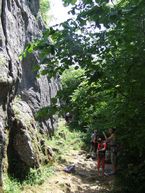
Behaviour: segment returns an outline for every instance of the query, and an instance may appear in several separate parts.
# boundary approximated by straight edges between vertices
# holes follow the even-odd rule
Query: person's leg
[[[100,158],[98,157],[97,165],[98,171],[98,175],[100,175],[100,171],[98,170],[100,170],[100,166],[101,162]]]
[[[101,163],[102,161],[102,176],[104,176],[105,163],[105,157],[103,157]]]
[[[111,153],[111,157],[112,169],[112,173],[115,174],[116,172],[116,154],[112,152]]]
[[[95,142],[94,147],[95,152],[97,152],[97,150],[98,144],[96,143]]]
[[[95,143],[94,142],[92,143],[93,149],[93,153],[97,152],[96,151],[95,147]]]
[[[97,150],[98,144],[96,143],[93,145],[95,146],[95,150],[94,155],[95,153],[95,157],[97,160]]]
[[[95,143],[91,142],[90,153],[94,152],[94,144]]]

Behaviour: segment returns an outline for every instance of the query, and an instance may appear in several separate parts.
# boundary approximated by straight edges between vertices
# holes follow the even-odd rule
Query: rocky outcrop
[[[13,124],[10,131],[10,138],[8,148],[8,156],[10,165],[9,168],[9,172],[16,175],[14,176],[23,179],[28,173],[30,168],[36,168],[40,166],[42,164],[47,163],[51,159],[52,153],[45,144],[45,140],[44,140],[42,135],[40,134],[38,125],[37,125],[31,110],[27,103],[23,101],[19,97],[15,97],[15,98],[12,103],[11,113],[12,119]]]
[[[41,148],[33,146],[40,143],[36,134],[40,132],[49,134],[52,133],[54,129],[55,119],[52,117],[47,120],[43,120],[37,124],[34,118],[34,114],[42,107],[50,105],[50,99],[55,96],[59,88],[59,84],[57,78],[49,80],[48,77],[44,76],[37,79],[33,70],[35,64],[39,63],[39,59],[36,52],[28,56],[22,61],[18,58],[25,48],[27,44],[37,38],[41,38],[43,27],[39,13],[39,0],[0,0],[0,11],[1,15],[0,26],[0,88],[1,92],[0,97],[0,116],[5,124],[7,124],[9,129],[10,129],[8,154],[9,166],[9,170],[15,177],[15,166],[21,171],[28,171],[30,167],[38,167],[41,162],[44,162],[40,159],[39,152],[41,155]],[[21,174],[16,174],[17,178]],[[15,99],[19,98],[19,102]],[[11,162],[13,158],[15,162]],[[28,172],[24,172],[25,175]]]

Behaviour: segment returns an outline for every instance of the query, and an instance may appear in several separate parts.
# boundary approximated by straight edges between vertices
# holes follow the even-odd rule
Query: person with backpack
[[[97,155],[97,162],[98,174],[100,177],[100,169],[102,166],[102,176],[104,176],[105,162],[105,157],[106,147],[107,147],[106,143],[103,138],[99,137],[98,140]]]
[[[96,153],[97,147],[98,131],[96,130],[95,129],[91,136],[91,143],[90,152],[92,153]]]
[[[108,137],[105,136],[107,135],[104,135],[107,143],[109,143],[110,147],[111,160],[112,168],[112,173],[109,175],[113,175],[116,174],[117,162],[117,154],[118,150],[117,150],[118,148],[116,140],[116,132],[114,131],[117,131],[113,128],[110,128],[109,131],[110,136]]]

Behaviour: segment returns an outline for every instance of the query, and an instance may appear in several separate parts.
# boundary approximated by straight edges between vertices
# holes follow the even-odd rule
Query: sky
[[[68,19],[69,17],[68,13],[67,13],[70,9],[70,7],[64,7],[62,1],[63,0],[50,0],[50,9],[49,13],[52,17],[50,23],[49,21],[49,26],[51,26],[62,22]]]
[[[67,12],[71,9],[70,5],[69,7],[64,7],[62,1],[63,0],[49,0],[50,4],[49,17],[50,18],[52,19],[49,19],[49,26],[51,26],[62,22],[66,20],[72,16],[69,16]],[[112,5],[112,1],[113,1],[113,4],[118,2],[119,0],[110,0],[110,5]]]

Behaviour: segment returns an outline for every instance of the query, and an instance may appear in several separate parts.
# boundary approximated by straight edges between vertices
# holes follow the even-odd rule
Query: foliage
[[[50,8],[49,0],[40,0],[40,12],[45,23],[47,23],[48,19],[48,12]]]
[[[145,150],[144,143],[144,138],[145,132],[144,127],[145,113],[144,115],[145,105],[144,79],[145,75],[144,65],[145,57],[145,41],[144,37],[145,33],[145,11],[144,13],[145,4],[145,0],[122,0],[118,1],[100,0],[82,0],[72,8],[72,13],[75,17],[61,24],[61,26],[52,28],[46,31],[44,35],[44,39],[37,42],[35,49],[40,49],[41,62],[47,66],[41,74],[47,74],[51,77],[58,73],[62,74],[65,69],[71,66],[81,67],[85,72],[83,81],[79,84],[79,88],[74,91],[71,100],[78,113],[82,113],[78,120],[87,121],[89,124],[93,120],[90,115],[94,112],[96,122],[100,122],[100,126],[105,128],[111,126],[117,128],[118,139],[122,145],[121,146],[119,160],[120,171],[117,180],[121,187],[121,191],[125,193],[130,193],[135,192],[139,193],[144,192],[145,188],[144,182],[145,178],[144,154]],[[68,1],[64,0],[64,4],[75,3],[75,1]],[[48,44],[46,40],[47,36],[51,39],[52,43]]]
[[[100,85],[97,81],[97,83],[93,82],[94,83],[89,84],[89,81],[85,80],[84,79],[84,73],[85,71],[81,69],[75,70],[71,67],[70,69],[64,71],[64,72],[61,77],[62,88],[57,96],[62,101],[61,106],[61,112],[70,112],[73,116],[72,122],[74,122],[78,124],[83,129],[84,126],[88,126],[89,128],[96,129],[94,128],[100,129],[105,128],[107,125],[104,124],[104,120],[107,119],[106,114],[104,114],[104,110],[106,113],[107,103],[108,102],[102,100],[103,95],[104,97],[104,93],[103,91],[98,93],[99,92],[95,92],[100,89]],[[78,74],[84,72],[81,76]]]
[[[13,179],[8,177],[9,176],[4,176],[4,192],[7,193],[21,193],[21,187],[20,183]]]
[[[65,122],[63,120],[59,122],[59,124],[58,129],[55,134],[52,138],[52,139],[48,141],[48,145],[53,149],[56,151],[55,156],[55,160],[61,162],[64,158],[65,160],[65,155],[68,151],[68,147],[69,147],[69,151],[74,149],[75,150],[80,150],[84,145],[84,141],[86,138],[85,134],[81,132],[76,128],[75,130],[71,130],[71,128],[65,125]]]
[[[54,169],[52,165],[46,165],[48,166],[43,166],[36,170],[37,169],[31,169],[31,170],[28,176],[27,180],[25,180],[25,183],[24,181],[23,186],[28,185],[32,185],[32,186],[36,184],[40,185],[43,184],[47,177],[49,177],[54,174]]]
[[[56,97],[59,97],[61,105],[61,113],[64,114],[67,112],[71,112],[73,115],[73,103],[71,101],[72,95],[78,87],[80,84],[84,75],[84,70],[82,69],[75,69],[74,67],[70,67],[70,68],[64,71],[61,77],[61,82],[62,90],[59,91]]]
[[[4,192],[7,193],[21,193],[23,188],[24,189],[26,186],[30,186],[39,185],[43,184],[46,179],[47,178],[54,174],[54,170],[53,166],[48,164],[48,165],[40,167],[39,169],[31,169],[31,170],[26,180],[21,183],[14,179],[7,176],[4,177]]]

